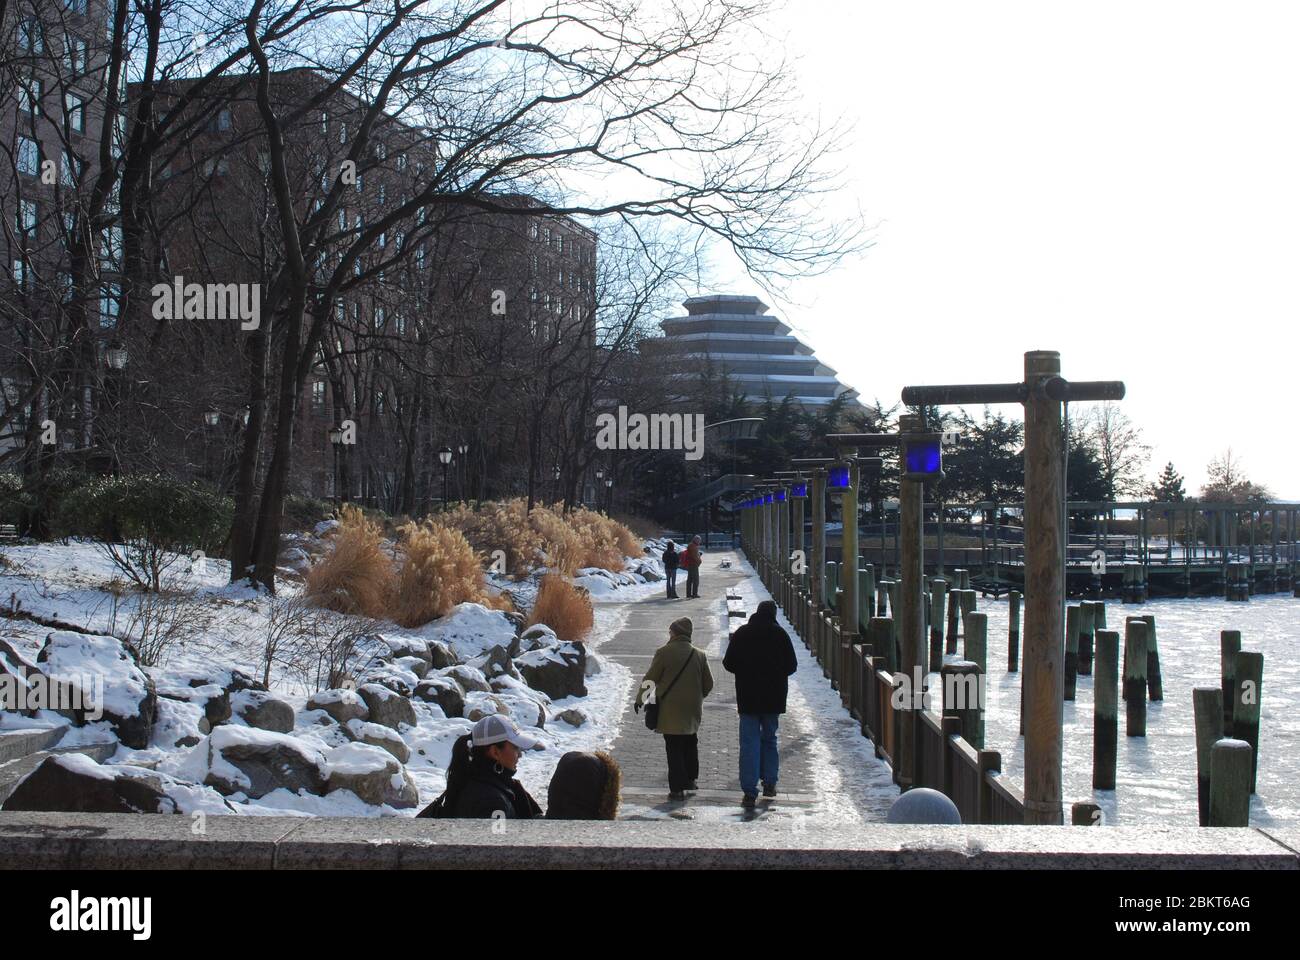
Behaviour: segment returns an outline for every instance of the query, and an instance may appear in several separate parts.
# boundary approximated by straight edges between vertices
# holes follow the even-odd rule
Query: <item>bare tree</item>
[[[1106,500],[1117,500],[1124,496],[1140,494],[1144,488],[1144,472],[1150,457],[1151,447],[1142,441],[1142,432],[1114,401],[1095,405],[1086,415],[1082,427],[1095,449],[1100,462],[1101,475]]]

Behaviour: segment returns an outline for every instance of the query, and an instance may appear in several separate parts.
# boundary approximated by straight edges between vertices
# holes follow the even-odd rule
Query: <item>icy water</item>
[[[1094,791],[1091,786],[1093,706],[1093,676],[1079,676],[1075,700],[1064,702],[1064,750],[1063,795],[1067,811],[1070,803],[1091,800],[1101,805],[1106,824],[1197,824],[1196,764],[1192,688],[1220,685],[1220,630],[1241,630],[1242,649],[1264,653],[1257,794],[1252,797],[1250,819],[1255,826],[1300,825],[1300,599],[1278,594],[1253,597],[1246,603],[1209,599],[1163,600],[1127,605],[1107,600],[1107,628],[1120,631],[1122,658],[1124,617],[1131,615],[1155,615],[1165,700],[1148,703],[1147,737],[1125,737],[1124,702],[1120,700],[1117,774],[1115,791]],[[986,749],[1001,751],[1003,772],[1022,783],[1024,739],[1018,735],[1020,674],[1007,673],[1008,602],[981,597],[977,609],[988,614],[988,666]],[[932,674],[931,689],[938,691],[937,676]]]

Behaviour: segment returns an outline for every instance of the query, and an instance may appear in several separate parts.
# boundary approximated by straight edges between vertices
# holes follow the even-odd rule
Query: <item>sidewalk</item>
[[[868,742],[856,734],[853,722],[839,709],[838,700],[799,640],[791,634],[801,667],[790,683],[789,713],[782,717],[780,736],[780,773],[776,800],[760,799],[754,812],[742,810],[738,765],[738,731],[734,679],[721,665],[728,633],[725,596],[728,587],[739,587],[750,613],[766,594],[742,558],[730,551],[713,551],[704,555],[699,599],[667,600],[661,596],[629,605],[626,627],[600,647],[601,654],[628,667],[634,677],[633,692],[625,705],[620,734],[611,748],[623,771],[622,819],[686,819],[711,821],[790,820],[795,827],[836,807],[836,820],[884,819],[879,799],[872,800],[868,814],[855,816],[857,802],[828,803],[827,792],[847,786],[867,798],[889,797],[888,771],[875,759]],[[705,702],[699,740],[699,789],[684,802],[670,802],[663,737],[646,729],[643,717],[632,710],[632,699],[656,649],[667,641],[669,623],[685,615],[693,620],[693,644],[706,651],[715,686]],[[858,767],[873,782],[859,791],[860,776],[840,777],[825,767],[840,762]],[[862,740],[846,751],[838,741],[847,736]],[[684,597],[684,580],[679,576],[678,592]],[[719,566],[724,558],[732,561],[729,570]],[[743,621],[734,619],[732,630]]]

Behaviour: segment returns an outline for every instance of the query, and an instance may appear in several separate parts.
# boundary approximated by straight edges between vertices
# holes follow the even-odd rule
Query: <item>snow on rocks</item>
[[[295,713],[292,706],[266,692],[254,690],[242,690],[230,695],[230,704],[233,715],[239,717],[248,726],[279,733],[291,733],[295,725]]]
[[[439,671],[439,675],[449,677],[455,680],[465,692],[491,692],[491,688],[486,678],[480,670],[466,665],[457,665]]]
[[[423,670],[415,671],[421,679],[433,665],[429,642],[419,637],[404,636],[395,638],[380,637],[388,647],[391,654],[389,660],[411,669],[407,662],[412,658],[419,659],[424,665]]]
[[[333,689],[318,692],[309,697],[306,703],[306,710],[322,710],[336,721],[343,726],[352,720],[368,720],[369,710],[365,702],[353,689]]]
[[[583,643],[575,641],[533,650],[520,656],[515,663],[528,686],[543,692],[553,699],[563,699],[570,696],[586,696],[585,682],[587,654]]]
[[[486,716],[497,714],[511,715],[509,706],[500,696],[489,692],[472,691],[467,693],[465,699],[464,718],[472,722],[476,722]]]
[[[356,690],[368,708],[370,721],[397,730],[403,724],[415,727],[417,720],[414,709],[406,696],[378,683],[365,683]]]
[[[283,788],[295,793],[324,794],[326,785],[324,753],[303,740],[289,735],[243,727],[225,725],[214,731],[195,751],[206,749],[206,771],[202,782],[226,796],[237,794],[257,800],[276,789]]]
[[[498,645],[493,647],[481,655],[470,660],[467,665],[478,670],[490,681],[496,677],[508,676],[519,680],[520,675],[505,646]]]
[[[327,791],[349,790],[366,803],[373,805],[386,805],[399,809],[415,807],[419,800],[419,792],[399,760],[384,749],[361,741],[330,749],[325,755],[325,770]]]
[[[462,717],[465,705],[465,691],[455,679],[449,676],[435,675],[422,680],[415,690],[414,697],[424,702],[438,705],[447,718]]]
[[[37,669],[64,688],[72,708],[59,711],[79,726],[102,717],[107,720],[122,743],[137,750],[148,747],[157,708],[157,697],[153,680],[140,668],[135,650],[113,637],[62,631],[50,632],[36,660]]]
[[[4,811],[33,811],[123,813],[180,813],[178,805],[167,793],[178,784],[171,777],[128,765],[106,766],[80,754],[70,753],[48,757],[20,782],[3,804]]]
[[[341,727],[349,740],[381,748],[388,752],[400,763],[408,762],[410,755],[410,751],[401,735],[389,727],[376,723],[368,722],[353,718]]]
[[[444,643],[463,662],[481,654],[495,646],[504,646],[508,649],[516,635],[514,623],[502,611],[492,610],[480,604],[467,602],[456,605],[444,616],[421,629],[421,636],[428,640]]]

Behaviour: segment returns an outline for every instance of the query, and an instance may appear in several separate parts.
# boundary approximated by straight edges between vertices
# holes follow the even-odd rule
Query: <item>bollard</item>
[[[966,623],[967,629],[963,644],[964,648],[964,659],[978,665],[982,674],[987,674],[987,613],[973,612],[968,615]]]
[[[943,717],[957,717],[961,723],[962,737],[976,749],[982,749],[984,737],[983,696],[983,675],[975,663],[959,660],[945,663],[941,670],[943,705]]]
[[[1163,701],[1163,690],[1158,647],[1157,643],[1155,617],[1151,615],[1144,615],[1140,618],[1148,625],[1147,638],[1147,677],[1149,697],[1150,701]]]
[[[1117,756],[1118,660],[1119,635],[1117,631],[1101,630],[1096,633],[1096,670],[1094,682],[1093,788],[1111,790],[1115,789]]]
[[[899,644],[899,630],[901,626],[901,620],[898,609],[899,596],[901,588],[901,582],[897,580],[891,580],[886,582],[887,595],[889,604],[889,615],[892,623],[895,643]]]
[[[889,615],[887,599],[887,590],[888,580],[883,578],[877,582],[876,591],[876,615],[881,617]]]
[[[1218,741],[1212,746],[1210,769],[1210,793],[1208,825],[1212,827],[1249,827],[1250,782],[1252,758],[1251,746],[1241,740],[1225,738]]]
[[[1067,701],[1075,701],[1078,661],[1079,619],[1080,609],[1078,605],[1067,606],[1066,613],[1064,670],[1063,681],[1063,699]]]
[[[839,564],[834,561],[827,561],[825,565],[825,573],[824,577],[825,589],[824,606],[828,607],[833,611],[838,609],[836,596],[839,586]]]
[[[874,573],[870,564],[858,570],[858,618],[859,624],[855,632],[863,633],[873,614],[873,604],[875,592]]]
[[[1079,604],[1079,629],[1077,671],[1079,675],[1090,675],[1092,671],[1095,622],[1095,609],[1092,601],[1084,601]]]
[[[1126,624],[1125,658],[1123,692],[1126,703],[1126,736],[1131,737],[1144,737],[1146,732],[1146,640],[1147,626],[1143,620],[1131,619]]]
[[[960,593],[960,632],[964,642],[968,630],[967,623],[967,616],[977,609],[977,595],[976,591],[969,589],[963,589]]]
[[[1236,630],[1222,630],[1221,635],[1221,686],[1223,698],[1224,716],[1223,730],[1227,733],[1233,731],[1233,713],[1235,700],[1234,681],[1235,657],[1241,648],[1241,632]]]
[[[1242,651],[1235,654],[1234,678],[1233,737],[1248,744],[1251,749],[1251,762],[1249,782],[1249,793],[1256,793],[1260,710],[1260,699],[1262,692],[1262,678],[1264,659],[1262,652]]]
[[[1008,659],[1008,672],[1014,673],[1018,671],[1019,657],[1021,592],[1012,590],[1009,595]]]
[[[886,617],[873,617],[868,625],[866,642],[871,645],[872,656],[884,659],[886,672],[893,674],[897,672],[898,662],[898,657],[893,637],[893,627],[892,618]]]
[[[944,650],[943,624],[944,622],[946,581],[939,576],[931,580],[930,593],[930,626],[929,630],[930,644],[929,668],[932,673],[941,669]]]
[[[1071,824],[1077,826],[1093,826],[1102,824],[1102,813],[1101,808],[1098,804],[1091,802],[1074,802],[1071,808]]]
[[[1209,812],[1211,757],[1212,746],[1223,737],[1223,721],[1222,690],[1217,687],[1195,687],[1193,691],[1193,700],[1197,766],[1198,810],[1199,826],[1209,826]]]
[[[950,583],[947,599],[948,608],[947,633],[946,637],[945,652],[954,656],[957,652],[958,618],[960,611],[960,594],[956,579]]]
[[[966,569],[957,569],[954,572],[959,582],[960,589],[965,590],[970,590],[970,572]]]

